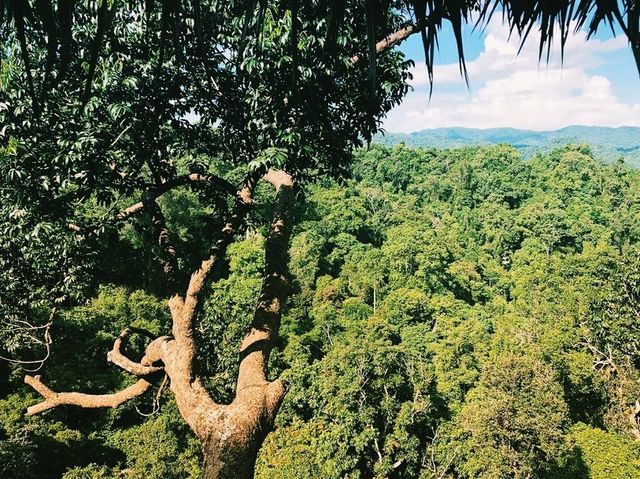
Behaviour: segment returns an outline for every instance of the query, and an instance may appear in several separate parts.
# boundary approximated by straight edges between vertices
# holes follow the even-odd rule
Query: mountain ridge
[[[377,135],[372,142],[390,145],[401,143],[416,147],[450,148],[490,144],[506,143],[515,146],[526,158],[566,144],[588,144],[597,158],[607,163],[611,163],[623,157],[628,165],[640,168],[640,127],[629,126],[611,127],[572,125],[559,129],[542,131],[511,128],[491,128],[483,129],[463,127],[449,127],[426,129],[411,133],[386,133]]]

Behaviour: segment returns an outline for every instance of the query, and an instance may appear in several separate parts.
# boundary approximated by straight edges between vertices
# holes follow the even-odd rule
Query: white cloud
[[[608,78],[589,72],[593,68],[605,65],[607,53],[629,48],[623,36],[607,40],[587,40],[583,30],[567,40],[563,64],[557,49],[553,49],[549,63],[538,61],[539,38],[532,33],[519,55],[519,42],[517,38],[509,39],[508,28],[497,21],[492,21],[487,28],[483,52],[467,65],[472,84],[471,92],[459,87],[462,83],[458,64],[436,65],[434,73],[435,86],[432,100],[428,102],[428,80],[423,63],[415,65],[413,85],[416,90],[409,94],[403,103],[391,112],[384,126],[390,132],[411,132],[427,128],[461,126],[480,128],[509,127],[539,130],[551,130],[574,124],[606,126],[640,125],[640,103],[628,103],[617,97]]]

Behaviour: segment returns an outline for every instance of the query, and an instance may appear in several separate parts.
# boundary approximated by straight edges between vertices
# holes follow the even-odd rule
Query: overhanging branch
[[[411,35],[420,31],[416,23],[409,23],[408,25],[384,38],[376,43],[376,53],[379,54],[388,49],[404,41]],[[358,54],[351,57],[351,63],[355,64],[359,62],[361,58]]]
[[[225,179],[213,174],[209,174],[191,173],[166,181],[146,192],[144,199],[128,207],[117,214],[109,221],[113,223],[118,223],[124,221],[142,211],[147,205],[152,203],[167,192],[179,187],[191,184],[206,183],[213,185],[225,194],[232,195],[236,195],[236,187]],[[87,232],[91,232],[93,228],[84,228],[75,224],[69,224],[68,227],[71,231],[82,234]]]

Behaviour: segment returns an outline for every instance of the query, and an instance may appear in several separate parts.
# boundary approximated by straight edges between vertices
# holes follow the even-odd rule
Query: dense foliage
[[[358,0],[351,2],[340,0],[315,0],[311,2],[300,2],[288,0],[256,1],[230,0],[223,5],[223,9],[243,18],[246,33],[252,32],[256,38],[260,38],[262,24],[272,8],[301,12],[302,24],[323,25],[327,27],[322,39],[331,51],[340,46],[338,39],[342,30],[352,22],[354,13],[367,23],[367,44],[370,82],[372,87],[376,84],[376,43],[382,38],[379,27],[388,25],[388,13],[392,11],[401,16],[405,27],[409,27],[412,33],[420,33],[427,71],[432,80],[435,54],[440,42],[443,25],[447,25],[457,49],[461,70],[466,75],[463,44],[463,25],[468,23],[485,24],[495,15],[501,15],[512,33],[526,41],[532,29],[540,30],[539,56],[549,55],[551,44],[558,40],[563,50],[568,36],[585,27],[590,37],[603,27],[622,32],[628,40],[637,65],[640,69],[640,4],[635,0],[622,0],[615,2],[580,0],[568,0],[552,2],[538,1],[525,2],[505,0]],[[73,49],[73,31],[75,26],[87,19],[77,15],[77,5],[86,5],[86,0],[54,0],[50,2],[0,0],[0,32],[9,25],[20,40],[21,55],[28,60],[31,41],[45,45],[47,50],[47,67],[44,74],[45,82],[52,70],[64,70],[76,55],[84,56],[83,52]],[[214,0],[188,0],[178,3],[171,0],[145,1],[145,9],[154,10],[159,4],[161,22],[166,26],[175,25],[176,31],[186,27],[195,29],[208,36],[201,28],[201,15],[220,8],[220,3]],[[102,0],[88,3],[94,7],[91,20],[98,23],[93,38],[87,72],[90,83],[96,70],[97,60],[104,41],[114,29],[112,21],[119,13],[138,10],[138,5],[118,0]],[[26,77],[33,101],[37,101],[33,72]],[[179,61],[181,55],[177,49],[172,52],[167,51],[167,59]],[[352,6],[361,6],[360,11],[353,11]],[[4,40],[0,34],[0,47]],[[254,23],[258,28],[251,32]]]
[[[297,286],[284,318],[281,349],[272,359],[276,373],[282,370],[291,387],[278,418],[278,426],[260,453],[258,478],[636,478],[640,476],[639,448],[630,416],[640,393],[640,332],[637,325],[640,218],[640,174],[620,164],[606,166],[594,161],[587,147],[567,147],[524,162],[510,146],[454,150],[411,149],[402,145],[390,149],[379,146],[358,153],[351,180],[342,186],[329,181],[309,187],[291,247],[291,269]],[[0,478],[173,478],[198,477],[198,446],[167,393],[161,399],[163,409],[149,418],[140,415],[154,410],[154,394],[113,411],[55,410],[43,417],[25,418],[23,412],[36,396],[20,386],[20,370],[3,368],[0,378]],[[110,280],[86,306],[58,310],[52,326],[53,352],[42,372],[55,388],[96,392],[116,389],[129,379],[102,359],[119,330],[131,324],[162,334],[169,320],[154,277],[153,259],[144,254],[141,238],[144,230],[128,228],[95,260],[111,267]],[[228,274],[214,286],[199,325],[203,366],[216,399],[227,400],[233,395],[238,342],[245,332],[261,279],[263,231],[258,225],[228,251]],[[206,212],[197,194],[187,191],[164,198],[168,221],[183,234],[184,247],[198,248],[183,232],[198,232]],[[270,204],[263,198],[250,223],[256,225]],[[126,251],[127,261],[115,261]]]
[[[44,355],[42,335],[21,326],[45,328],[52,308],[75,302],[95,282],[93,272],[110,273],[104,264],[90,270],[95,258],[94,235],[114,235],[116,213],[138,201],[153,202],[158,186],[184,181],[185,175],[207,173],[213,168],[228,181],[198,186],[199,196],[208,199],[208,226],[180,264],[183,281],[214,243],[229,209],[228,194],[234,195],[237,184],[268,167],[285,168],[301,183],[318,176],[343,177],[354,145],[361,145],[378,130],[381,116],[400,101],[408,88],[410,62],[398,51],[388,50],[377,55],[376,88],[369,88],[366,61],[351,61],[366,51],[367,33],[364,5],[354,1],[345,7],[347,16],[336,39],[338,51],[326,51],[327,23],[311,21],[311,6],[261,5],[261,17],[247,17],[244,2],[235,4],[188,2],[84,2],[72,2],[72,16],[71,33],[59,46],[51,35],[38,36],[42,26],[30,12],[23,39],[16,5],[9,1],[10,21],[0,24],[0,278],[7,287],[0,289],[0,339],[3,354],[22,358],[40,346],[30,361]],[[375,32],[382,37],[399,27],[400,13],[389,10]],[[84,228],[80,242],[68,223]],[[94,34],[103,28],[99,50]],[[38,9],[48,10],[47,2],[40,2]]]

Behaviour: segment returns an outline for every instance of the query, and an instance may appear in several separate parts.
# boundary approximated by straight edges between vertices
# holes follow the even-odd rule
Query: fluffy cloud
[[[567,40],[563,65],[557,51],[552,53],[549,63],[538,61],[538,39],[533,34],[518,56],[519,43],[517,38],[509,39],[508,29],[498,21],[492,21],[487,28],[483,52],[467,65],[472,84],[471,92],[462,88],[458,64],[436,65],[434,93],[430,103],[428,99],[428,81],[423,63],[415,65],[413,85],[415,89],[402,104],[390,113],[385,125],[387,131],[410,132],[428,128],[458,126],[481,128],[510,127],[539,130],[551,130],[574,124],[607,126],[640,125],[640,103],[626,102],[616,96],[610,80],[605,76],[592,73],[593,69],[603,70],[607,54],[628,48],[626,39],[622,36],[608,40],[587,40],[583,31]]]

